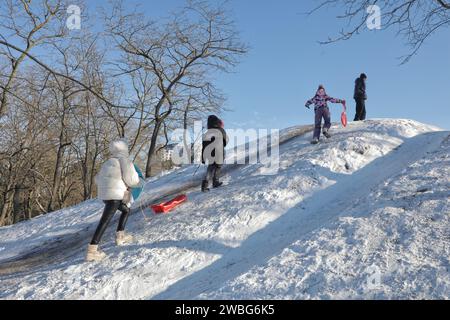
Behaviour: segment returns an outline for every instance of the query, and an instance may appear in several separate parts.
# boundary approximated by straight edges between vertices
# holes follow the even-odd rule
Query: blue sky
[[[321,11],[309,17],[302,14],[312,8],[318,2],[313,0],[264,0],[232,0],[228,3],[243,39],[252,48],[233,74],[224,74],[217,77],[217,82],[228,98],[226,107],[231,110],[222,115],[227,127],[282,128],[293,125],[312,123],[314,113],[303,107],[305,101],[313,96],[318,84],[324,84],[329,95],[348,100],[349,117],[354,116],[353,86],[355,78],[363,71],[368,75],[367,89],[368,93],[367,109],[369,118],[408,118],[450,129],[450,52],[449,29],[444,29],[432,36],[416,57],[406,65],[399,66],[399,57],[409,52],[402,39],[395,36],[395,30],[367,31],[350,40],[330,45],[321,45],[317,42],[336,34],[344,24],[335,18],[337,11]],[[183,0],[149,1],[127,0],[131,3],[139,3],[148,16],[158,17],[183,4]],[[333,120],[338,121],[341,105],[331,105]],[[102,1],[98,1],[95,5],[101,5]]]

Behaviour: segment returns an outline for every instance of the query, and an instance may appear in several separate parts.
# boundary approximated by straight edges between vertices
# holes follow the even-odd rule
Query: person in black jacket
[[[366,81],[367,77],[366,74],[362,73],[359,78],[356,79],[355,82],[354,98],[356,103],[356,112],[355,116],[354,121],[362,121],[366,119],[366,112],[365,101],[367,100],[366,87]]]
[[[223,183],[219,181],[221,168],[224,162],[225,148],[228,142],[228,137],[224,128],[223,121],[214,115],[208,116],[207,126],[208,130],[203,137],[202,152],[202,164],[208,162],[208,166],[206,176],[202,183],[202,191],[205,192],[209,191],[208,186],[212,179],[213,187],[214,188],[220,187]]]

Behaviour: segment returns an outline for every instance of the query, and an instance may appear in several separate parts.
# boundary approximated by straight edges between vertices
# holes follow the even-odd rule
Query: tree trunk
[[[9,192],[5,192],[3,196],[4,200],[2,210],[0,216],[0,226],[2,226],[9,225],[11,221],[10,222],[11,209],[11,205],[13,201],[14,195],[14,190],[10,190]]]
[[[183,127],[184,131],[183,136],[184,149],[187,154],[187,159],[189,159],[189,162],[192,162],[192,152],[190,144],[187,140],[188,124],[188,118],[189,108],[189,104],[188,104],[184,112]]]
[[[57,156],[53,177],[53,183],[52,192],[50,196],[50,199],[47,210],[50,212],[54,211],[54,207],[60,187],[61,177],[61,166],[64,149],[63,147],[59,146],[57,154]]]
[[[156,149],[157,141],[157,137],[158,139],[160,129],[163,122],[160,120],[156,120],[155,127],[152,134],[147,159],[146,169],[145,173],[147,178],[152,176],[151,167],[151,162],[153,158]]]
[[[53,176],[53,180],[52,191],[50,196],[50,200],[48,206],[48,212],[51,212],[55,210],[55,204],[60,190],[61,180],[62,166],[62,162],[64,154],[65,147],[68,145],[65,140],[66,140],[65,136],[66,126],[66,113],[67,109],[66,108],[68,103],[66,98],[64,95],[63,100],[63,112],[61,116],[61,126],[60,130],[58,148],[56,161]]]
[[[85,200],[89,199],[90,190],[89,189],[90,182],[88,178],[88,165],[90,148],[89,137],[86,137],[86,146],[84,158],[84,161],[82,161],[82,168],[83,188],[83,199]]]
[[[27,192],[27,197],[25,205],[25,216],[24,216],[26,220],[30,220],[32,217],[33,209],[32,202],[34,194],[33,190],[32,189],[28,189]]]
[[[13,224],[15,224],[22,220],[19,219],[24,216],[22,200],[21,197],[23,193],[23,186],[19,185],[16,185],[14,190],[13,203]]]
[[[9,76],[6,84],[3,90],[0,101],[0,118],[6,113],[7,101],[7,96],[14,80],[20,64],[25,59],[26,55],[29,51],[29,48],[27,48],[26,53],[22,53],[18,59],[13,63],[11,72]]]
[[[92,161],[92,165],[91,165],[89,182],[88,189],[88,199],[91,199],[93,196],[93,189],[95,177],[95,169],[98,155],[95,155]]]

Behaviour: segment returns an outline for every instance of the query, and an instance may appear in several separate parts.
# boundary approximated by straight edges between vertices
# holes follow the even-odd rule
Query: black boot
[[[214,180],[213,183],[213,188],[217,188],[222,186],[224,184],[218,180]]]
[[[324,129],[323,131],[323,135],[328,139],[332,138],[331,137],[331,136],[328,131],[328,129]]]
[[[209,181],[205,180],[202,182],[202,186],[201,188],[202,192],[206,192],[210,191],[208,187],[208,182]]]

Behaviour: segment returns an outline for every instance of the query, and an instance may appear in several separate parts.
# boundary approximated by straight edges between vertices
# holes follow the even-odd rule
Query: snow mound
[[[280,146],[280,171],[274,176],[261,175],[263,165],[240,166],[224,175],[224,187],[203,195],[197,188],[188,191],[189,202],[168,215],[153,217],[148,209],[131,216],[127,228],[136,238],[136,243],[126,247],[114,247],[113,231],[106,234],[101,247],[109,255],[106,261],[96,264],[84,263],[84,256],[90,233],[85,233],[99,218],[102,208],[98,201],[91,201],[16,225],[0,229],[0,299],[203,299],[328,298],[448,298],[450,278],[448,274],[449,258],[449,142],[444,140],[450,133],[410,120],[382,119],[349,124],[346,130],[333,125],[331,139],[314,146],[309,145],[310,133],[293,138]],[[19,272],[4,262],[34,248],[63,239],[72,234],[88,235],[81,245],[68,245],[63,249],[67,254],[36,268]],[[195,168],[187,167],[150,182],[146,186],[145,200],[191,181]],[[298,128],[282,130],[281,136],[291,138]],[[144,220],[142,214],[152,219]],[[203,176],[204,167],[198,174]]]
[[[219,289],[213,292],[201,295],[201,298],[240,299],[431,299],[448,299],[450,295],[450,180],[450,135],[441,147],[403,170],[400,175],[391,178],[364,198],[351,199],[352,205],[343,216],[326,228],[322,228],[295,242],[265,263],[254,267],[236,278],[229,281]]]

